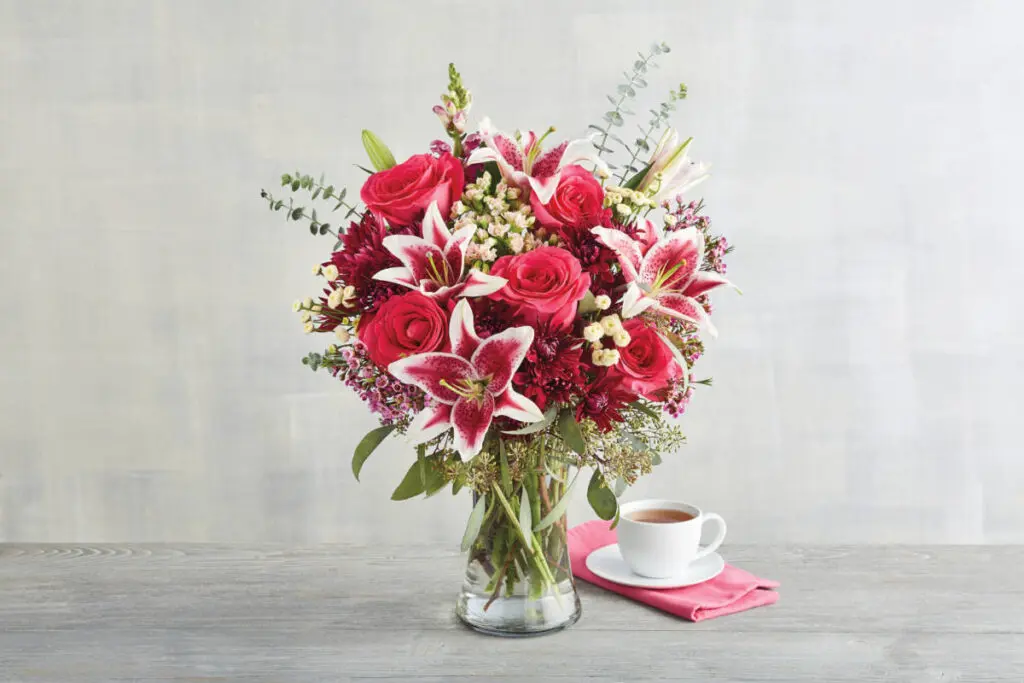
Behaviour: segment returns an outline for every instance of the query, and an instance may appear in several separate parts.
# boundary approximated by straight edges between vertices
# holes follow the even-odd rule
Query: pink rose
[[[464,170],[461,162],[450,154],[444,153],[438,157],[428,154],[414,155],[404,162],[391,168],[373,174],[367,179],[360,192],[361,199],[374,214],[395,226],[407,226],[422,217],[431,202],[436,201],[442,217],[448,218],[452,204],[461,196],[465,183]]]
[[[619,348],[620,361],[608,371],[610,375],[620,378],[623,387],[650,400],[663,400],[670,380],[677,379],[682,376],[683,370],[665,339],[660,336],[653,325],[638,318],[630,318],[623,323],[623,327],[630,335],[630,343],[625,347]]]
[[[537,219],[544,227],[571,226],[589,228],[602,224],[604,192],[596,178],[588,170],[576,165],[571,165],[562,170],[559,182],[553,195],[546,205],[540,203],[536,193],[532,193],[530,202]]]
[[[499,258],[492,266],[490,274],[505,278],[507,282],[503,288],[490,295],[491,299],[503,301],[516,307],[518,315],[526,322],[532,325],[548,323],[555,329],[563,330],[571,326],[576,314],[577,303],[590,287],[590,275],[582,272],[581,264],[572,254],[561,248],[545,246],[523,254]]]
[[[362,315],[357,332],[359,338],[367,348],[370,358],[379,366],[385,368],[391,363],[401,358],[421,353],[443,350],[448,340],[448,319],[446,313],[433,299],[415,291],[391,297],[374,313]]]

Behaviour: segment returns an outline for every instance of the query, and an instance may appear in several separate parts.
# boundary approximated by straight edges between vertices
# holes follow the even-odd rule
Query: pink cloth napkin
[[[751,608],[776,603],[779,594],[773,590],[779,586],[778,582],[759,578],[746,571],[727,564],[720,575],[701,584],[674,589],[648,589],[622,585],[597,577],[586,566],[586,558],[594,550],[616,542],[616,533],[606,521],[591,521],[572,528],[568,533],[572,573],[577,577],[604,588],[694,622],[740,612]]]

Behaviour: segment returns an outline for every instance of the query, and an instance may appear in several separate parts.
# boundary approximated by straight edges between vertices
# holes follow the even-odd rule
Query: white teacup
[[[727,528],[724,519],[716,514],[703,512],[695,506],[670,500],[649,499],[622,504],[620,508],[620,520],[617,527],[618,544],[623,558],[634,573],[651,578],[665,578],[679,574],[691,563],[715,551],[725,539]],[[631,516],[652,516],[656,510],[672,511],[665,514],[666,518],[674,513],[684,513],[690,517],[679,521],[638,521]],[[709,521],[715,521],[719,531],[711,543],[704,547],[700,546],[701,534],[704,524]]]

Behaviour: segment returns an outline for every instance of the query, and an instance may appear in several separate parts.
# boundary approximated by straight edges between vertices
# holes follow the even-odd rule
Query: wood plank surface
[[[510,640],[482,637],[462,627],[451,614],[464,560],[457,551],[427,545],[391,546],[332,545],[298,549],[266,546],[157,545],[0,545],[0,681],[377,681],[542,680],[655,681],[1024,681],[1024,546],[964,546],[730,547],[724,552],[731,562],[782,583],[778,604],[693,625],[581,582],[584,617],[569,631],[541,638]]]

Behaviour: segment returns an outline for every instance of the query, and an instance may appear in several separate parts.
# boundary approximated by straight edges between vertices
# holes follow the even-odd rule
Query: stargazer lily
[[[623,318],[630,318],[648,310],[695,323],[706,328],[713,337],[718,335],[703,306],[694,298],[716,287],[731,284],[726,278],[715,272],[701,270],[705,251],[704,235],[694,226],[665,235],[657,225],[644,219],[639,226],[638,239],[634,239],[619,230],[597,227],[592,229],[598,240],[616,254],[628,286],[621,300]]]
[[[658,203],[674,198],[700,183],[709,176],[707,165],[689,159],[687,150],[693,138],[689,138],[680,144],[678,133],[670,128],[665,131],[650,158],[648,170],[639,184],[638,190],[648,192],[654,201]]]
[[[478,132],[485,145],[474,150],[467,161],[467,165],[496,161],[504,180],[524,191],[533,190],[542,204],[547,204],[557,188],[562,170],[566,166],[590,161],[600,173],[608,173],[608,165],[595,153],[595,149],[589,138],[563,142],[546,152],[542,152],[542,144],[545,138],[554,131],[553,127],[539,137],[532,131],[523,135],[520,141],[493,129],[489,118],[484,118],[480,123]]]
[[[475,230],[475,225],[469,225],[454,232],[450,232],[435,202],[430,203],[422,222],[422,236],[408,235],[390,235],[383,238],[382,245],[404,264],[399,267],[386,268],[376,273],[374,279],[393,283],[420,291],[427,296],[443,298],[487,296],[501,289],[507,281],[503,278],[487,274],[474,268],[466,272],[465,261],[466,250]]]
[[[533,329],[526,326],[509,328],[482,341],[475,331],[473,313],[467,301],[463,299],[456,304],[449,325],[452,353],[434,352],[418,354],[392,362],[387,370],[400,381],[417,386],[429,395],[431,400],[410,424],[407,434],[414,444],[423,443],[442,434],[450,428],[454,430],[454,447],[465,461],[480,451],[494,416],[504,416],[526,423],[538,422],[544,416],[533,401],[515,391],[511,385],[512,378],[524,359],[534,337]]]

